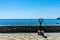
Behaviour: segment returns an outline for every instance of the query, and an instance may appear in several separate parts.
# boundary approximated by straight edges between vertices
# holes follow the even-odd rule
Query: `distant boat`
[[[56,19],[60,19],[60,17],[58,18]]]

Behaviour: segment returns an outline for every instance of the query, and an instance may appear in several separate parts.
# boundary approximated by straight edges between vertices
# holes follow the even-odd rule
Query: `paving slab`
[[[46,34],[48,38],[45,38],[40,35],[39,35],[36,33],[0,33],[0,40],[60,40],[60,33],[44,33]]]

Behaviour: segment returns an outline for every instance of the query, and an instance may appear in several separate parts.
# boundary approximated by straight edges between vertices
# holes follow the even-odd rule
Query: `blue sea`
[[[2,26],[6,25],[4,26],[39,26],[40,25],[38,19],[0,19],[0,25]],[[60,19],[44,19],[42,25],[55,25],[59,24],[60,26]]]

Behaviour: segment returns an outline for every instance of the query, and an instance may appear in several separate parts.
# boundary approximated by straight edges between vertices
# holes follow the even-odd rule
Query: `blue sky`
[[[0,19],[30,19],[43,18],[49,18],[47,19],[51,18],[55,18],[60,17],[60,0],[0,0]]]

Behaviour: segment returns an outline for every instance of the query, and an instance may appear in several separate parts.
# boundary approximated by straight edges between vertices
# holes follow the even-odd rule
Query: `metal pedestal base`
[[[46,33],[45,35],[43,30],[39,31],[41,30],[38,30],[38,35],[41,35],[45,38],[47,38]]]

